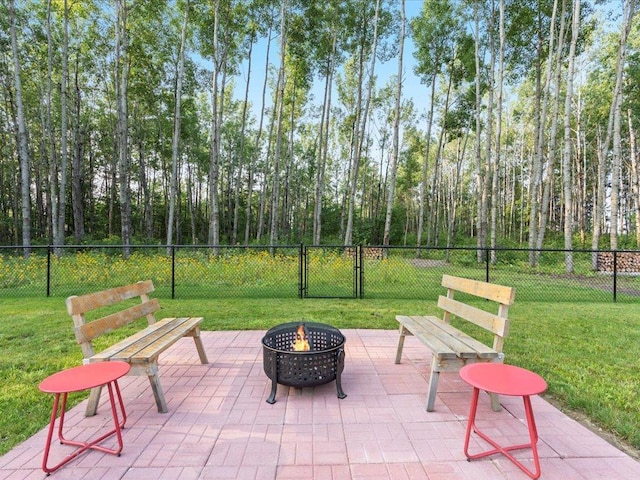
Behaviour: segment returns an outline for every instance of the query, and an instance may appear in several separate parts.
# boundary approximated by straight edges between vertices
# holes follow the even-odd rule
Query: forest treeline
[[[636,137],[640,120],[640,33],[635,0],[605,2],[570,0],[426,0],[408,17],[406,0],[6,0],[0,5],[0,244],[21,246],[27,256],[33,243],[66,244],[118,242],[126,246],[140,241],[173,244],[357,244],[448,246],[472,242],[479,247],[507,246],[617,249],[640,244],[640,180]],[[421,92],[408,95],[404,88],[410,75],[419,77]],[[394,74],[381,81],[380,71],[391,64]],[[566,253],[566,269],[572,271],[571,252]]]

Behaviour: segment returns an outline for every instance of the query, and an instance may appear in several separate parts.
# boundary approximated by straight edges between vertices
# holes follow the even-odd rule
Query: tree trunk
[[[280,54],[280,64],[275,105],[276,111],[275,128],[276,126],[273,172],[273,178],[271,204],[271,208],[270,245],[275,246],[278,240],[278,221],[279,219],[278,210],[280,198],[279,199],[280,176],[279,170],[281,161],[283,127],[282,126],[283,120],[285,77],[285,59],[287,46],[286,17],[286,0],[282,0],[281,7],[281,26],[280,33],[281,37]]]
[[[331,55],[328,70],[325,79],[325,89],[318,144],[318,163],[316,171],[316,175],[314,195],[315,200],[314,204],[313,223],[313,245],[319,245],[321,240],[321,232],[322,228],[321,221],[325,176],[328,153],[328,142],[331,106],[331,96],[337,51],[337,35],[334,31]]]
[[[60,168],[59,204],[58,213],[58,217],[53,219],[58,222],[57,232],[58,236],[55,239],[54,244],[63,246],[65,237],[66,211],[66,196],[68,161],[68,142],[67,119],[67,101],[68,69],[68,45],[69,41],[68,28],[68,11],[67,0],[64,0],[63,6],[64,14],[62,64],[61,93],[61,145]],[[62,253],[61,249],[58,253]]]
[[[616,62],[616,80],[609,113],[606,137],[599,150],[598,154],[601,167],[601,182],[599,188],[603,190],[598,192],[598,203],[596,211],[601,217],[604,211],[604,178],[606,174],[606,160],[611,142],[612,132],[614,137],[611,194],[611,249],[617,249],[617,221],[620,151],[620,139],[619,135],[620,121],[621,96],[627,40],[635,13],[635,0],[631,0],[625,3],[624,21],[622,23]],[[600,232],[600,222],[593,221],[594,229],[592,245],[592,250],[597,250]],[[592,268],[597,269],[595,254],[592,258]],[[616,128],[618,132],[618,140],[616,143]]]
[[[405,35],[405,26],[406,22],[405,13],[405,0],[401,0],[401,21],[399,41],[398,67],[395,104],[393,130],[393,146],[391,172],[388,181],[388,190],[387,205],[383,238],[383,245],[387,246],[389,245],[392,214],[397,170],[400,145],[400,131],[399,133],[402,94],[403,68],[403,58]]]
[[[635,214],[635,223],[636,247],[640,247],[640,178],[638,168],[638,158],[636,134],[633,124],[632,117],[632,112],[630,108],[627,111],[627,118],[629,134],[629,152],[632,176],[631,174],[631,185],[634,202],[633,202]]]
[[[188,0],[186,1],[185,8],[184,19],[182,24],[181,39],[176,76],[175,99],[173,126],[172,149],[171,175],[170,182],[169,205],[169,214],[167,222],[167,254],[171,254],[171,247],[173,244],[175,217],[175,209],[178,192],[178,172],[179,150],[180,135],[182,87],[184,72],[184,63],[189,11],[190,5]]]
[[[487,27],[489,38],[489,59],[487,85],[488,93],[486,114],[485,151],[484,167],[485,175],[481,197],[482,207],[479,211],[479,219],[478,240],[482,248],[488,247],[489,227],[489,219],[490,197],[493,201],[495,193],[494,188],[497,188],[497,177],[492,184],[492,177],[494,173],[492,165],[494,164],[493,155],[493,128],[494,114],[495,62],[495,43],[494,20],[495,13],[494,0],[491,0],[491,5],[487,22]],[[496,146],[496,151],[500,146]]]
[[[219,149],[220,131],[221,125],[218,124],[218,86],[221,63],[218,35],[219,35],[219,8],[220,0],[215,0],[214,5],[215,13],[213,39],[214,51],[212,85],[212,111],[210,131],[209,183],[209,215],[208,244],[215,246],[215,254],[218,255],[219,237],[219,202],[218,198],[219,166]]]
[[[547,64],[544,90],[540,92],[540,85],[539,76],[536,86],[536,98],[537,112],[535,128],[535,150],[533,161],[530,196],[529,241],[529,261],[531,266],[536,266],[538,259],[538,255],[535,251],[539,231],[538,218],[540,207],[540,203],[539,192],[542,179],[542,165],[543,159],[544,137],[546,130],[546,120],[552,69],[555,35],[555,27],[557,11],[557,0],[554,0],[549,32],[549,40]],[[540,75],[540,67],[538,62],[537,74]],[[541,52],[540,44],[538,50],[540,59]]]
[[[129,67],[128,59],[127,16],[126,0],[117,0],[116,37],[116,88],[117,110],[117,137],[119,180],[119,195],[121,218],[121,233],[123,248],[123,255],[125,259],[130,256],[131,236],[131,205],[130,182],[130,158],[128,148],[128,113],[127,98]]]
[[[435,66],[436,70],[433,75],[431,81],[430,104],[427,122],[426,137],[426,144],[422,169],[422,180],[419,187],[419,207],[418,216],[417,239],[416,243],[419,248],[422,244],[422,236],[424,228],[425,207],[427,195],[428,163],[429,159],[431,140],[431,134],[435,104],[435,97],[437,78],[437,72],[440,66]],[[420,258],[420,251],[418,247],[417,253],[417,257]]]
[[[573,229],[572,194],[573,183],[571,177],[571,116],[573,93],[574,70],[575,54],[579,31],[580,23],[580,6],[581,0],[573,0],[572,33],[568,61],[564,119],[564,144],[563,167],[564,213],[564,238],[565,258],[565,271],[568,273],[573,273],[572,238]]]
[[[43,117],[43,135],[48,141],[48,157],[49,169],[48,176],[49,198],[46,203],[50,211],[49,219],[51,227],[51,240],[54,245],[58,245],[59,238],[58,227],[59,227],[58,218],[59,196],[58,197],[59,175],[58,157],[55,147],[54,132],[52,124],[52,107],[53,99],[52,95],[53,69],[53,41],[51,31],[51,0],[47,0],[47,7],[46,28],[47,44],[47,69],[46,92],[46,100],[44,101],[45,111]],[[61,253],[60,248],[53,250],[58,257]],[[43,159],[47,157],[44,153],[45,148],[42,148],[43,152]]]
[[[483,211],[484,205],[482,195],[485,190],[484,184],[487,180],[483,176],[481,149],[481,109],[482,105],[481,88],[480,61],[480,54],[479,50],[480,42],[480,35],[479,28],[480,26],[478,1],[474,2],[474,12],[475,34],[474,40],[475,60],[476,73],[475,78],[475,92],[476,96],[475,103],[476,108],[475,129],[475,144],[474,149],[475,153],[477,198],[476,199],[477,210],[476,215],[477,253],[477,262],[483,261],[482,226]]]
[[[74,126],[74,153],[72,163],[72,186],[71,184],[73,218],[74,226],[74,236],[76,244],[82,243],[85,235],[84,207],[83,194],[83,182],[82,161],[84,153],[84,133],[81,122],[81,92],[79,84],[79,61],[76,55],[74,78],[75,92],[75,104],[76,122]]]
[[[555,67],[554,90],[552,120],[549,132],[549,145],[547,155],[548,161],[545,169],[546,175],[544,182],[542,202],[540,212],[540,221],[538,227],[536,242],[536,250],[539,252],[543,245],[548,221],[550,213],[551,191],[555,182],[555,164],[557,148],[557,137],[561,91],[560,93],[562,62],[562,53],[564,49],[566,29],[565,15],[566,11],[566,0],[562,0],[560,19],[560,28],[557,45],[555,52]]]
[[[497,243],[497,210],[499,199],[504,198],[498,191],[498,182],[501,159],[502,114],[503,108],[504,59],[505,41],[505,30],[504,26],[505,10],[504,0],[499,0],[499,47],[498,56],[497,103],[495,143],[495,148],[492,186],[490,242],[491,248],[491,262],[495,264],[497,260],[497,255],[496,251]]]
[[[264,77],[261,100],[260,117],[254,150],[255,154],[252,164],[257,168],[260,155],[260,144],[263,131],[263,125],[265,113],[266,93],[268,82],[269,61],[271,41],[271,27],[267,35],[267,40]],[[258,217],[256,225],[256,240],[260,241],[264,214],[264,203],[266,184],[265,177],[263,176],[259,200],[258,213]],[[245,244],[248,244],[250,235],[250,226],[252,198],[252,188],[248,188],[248,195],[245,234]],[[268,152],[265,158],[265,165],[268,161]],[[253,179],[254,174],[250,172],[250,179]]]
[[[237,243],[240,202],[240,197],[242,182],[244,163],[245,148],[244,147],[247,116],[247,107],[249,103],[249,90],[251,75],[253,38],[249,46],[248,57],[248,61],[247,76],[242,113],[239,151],[237,172],[234,193],[233,216],[232,239],[232,245]],[[247,194],[248,200],[251,192],[248,189]],[[247,216],[247,222],[250,220]]]
[[[352,245],[354,212],[357,189],[357,181],[364,139],[366,135],[366,127],[372,93],[375,79],[374,74],[377,50],[378,32],[378,20],[380,5],[380,0],[376,0],[375,8],[373,37],[370,57],[371,59],[366,99],[360,117],[356,116],[361,122],[355,126],[357,133],[351,175],[351,191],[349,201],[347,222],[344,239],[344,246]],[[364,55],[363,50],[360,55]]]
[[[28,140],[23,102],[23,96],[16,26],[16,16],[14,0],[10,0],[9,5],[10,29],[13,63],[14,84],[16,96],[18,142],[18,152],[20,168],[21,192],[22,234],[22,239],[23,253],[25,258],[29,257],[31,250],[31,215],[30,182],[30,166]]]

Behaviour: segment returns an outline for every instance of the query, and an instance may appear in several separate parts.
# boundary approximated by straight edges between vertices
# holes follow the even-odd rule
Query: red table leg
[[[537,448],[538,435],[530,399],[528,395],[523,396],[524,407],[529,433],[530,443],[503,447],[479,430],[475,423],[478,403],[479,389],[474,387],[466,434],[465,438],[464,451],[465,455],[469,461],[499,453],[503,454],[525,473],[534,480],[539,478],[541,473],[538,453]],[[495,448],[471,456],[468,451],[469,443],[472,430],[481,438]],[[532,450],[535,469],[533,472],[528,469],[509,452],[530,447]]]
[[[114,423],[114,429],[89,442],[84,442],[66,439],[63,433],[64,421],[68,392],[54,394],[55,395],[42,465],[42,469],[48,475],[73,459],[88,449],[93,449],[120,456],[123,446],[121,431],[124,427],[126,422],[126,413],[123,401],[117,380],[107,383],[112,415]],[[50,467],[47,464],[60,401],[61,394],[62,396],[62,401],[59,421],[58,422],[58,438],[61,444],[77,446],[76,450],[54,466]],[[97,444],[115,434],[118,442],[118,449],[110,449]],[[114,395],[114,386],[118,401],[122,420],[119,420]]]

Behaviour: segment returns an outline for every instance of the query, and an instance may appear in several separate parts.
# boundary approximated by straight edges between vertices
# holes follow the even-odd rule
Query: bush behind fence
[[[487,249],[467,248],[352,246],[172,246],[130,246],[130,257],[124,258],[122,246],[63,246],[33,246],[27,259],[20,247],[0,247],[0,297],[10,298],[52,296],[63,298],[147,279],[154,280],[157,297],[191,299],[234,298],[292,298],[426,299],[430,301],[443,292],[440,283],[442,273],[515,286],[520,301],[640,302],[640,272],[633,271],[634,267],[619,268],[617,264],[634,265],[628,258],[637,258],[640,252],[573,250],[573,273],[565,273],[565,251],[552,249],[535,251],[539,261],[534,268],[529,264],[529,249]],[[596,254],[606,260],[594,271],[592,259]]]

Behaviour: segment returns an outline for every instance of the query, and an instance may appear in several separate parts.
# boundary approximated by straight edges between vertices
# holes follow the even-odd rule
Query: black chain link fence
[[[572,273],[566,273],[566,250],[490,249],[465,248],[354,246],[171,246],[155,245],[131,246],[125,257],[122,246],[32,246],[26,258],[21,247],[0,247],[0,298],[13,298],[51,296],[64,298],[147,279],[153,280],[157,297],[191,299],[234,298],[292,298],[431,299],[443,292],[439,284],[444,273],[516,287],[518,301],[640,302],[640,251],[578,250],[571,251]]]

